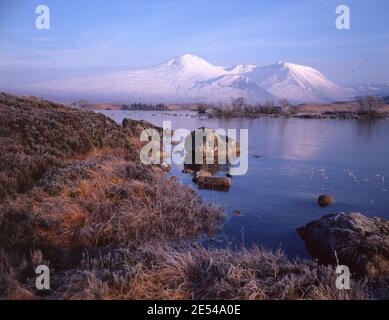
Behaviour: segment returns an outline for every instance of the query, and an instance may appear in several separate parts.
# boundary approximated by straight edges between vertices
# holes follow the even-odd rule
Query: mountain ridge
[[[283,99],[287,99],[293,103],[316,103],[352,99],[357,95],[361,95],[362,85],[359,89],[351,88],[343,88],[329,80],[319,71],[311,67],[282,61],[267,66],[245,65],[240,65],[225,67],[212,64],[197,56],[190,54],[184,54],[149,68],[116,72],[86,77],[80,77],[35,84],[29,87],[30,90],[51,95],[75,96],[79,99],[98,99],[124,102],[171,103],[190,103],[195,102],[220,103],[229,102],[236,97],[244,97],[251,103],[261,103]]]

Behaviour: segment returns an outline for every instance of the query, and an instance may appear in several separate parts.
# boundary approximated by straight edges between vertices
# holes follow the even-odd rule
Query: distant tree
[[[264,105],[265,108],[273,108],[274,106],[274,102],[272,101],[266,101]]]
[[[290,114],[292,111],[292,106],[287,99],[280,99],[279,102],[278,102],[281,107],[283,113],[288,114]]]
[[[155,104],[137,103],[133,103],[129,105],[125,104],[124,103],[121,107],[122,110],[159,110],[157,111],[163,110],[167,110],[167,106],[166,105],[162,103],[153,105]]]
[[[207,106],[208,105],[203,104],[199,104],[201,105],[198,105],[197,109],[198,113],[203,114],[205,114],[207,109],[208,109]]]
[[[260,108],[261,112],[261,113],[265,114],[270,115],[280,114],[281,112],[281,107],[276,107],[273,101],[266,101],[264,105]]]
[[[380,108],[384,106],[385,103],[384,100],[380,97],[373,96],[369,95],[371,96],[363,96],[357,97],[358,104],[360,105],[360,109],[359,113],[363,115],[370,116],[376,116],[381,113],[380,112]]]
[[[290,104],[288,100],[286,99],[280,99],[278,103],[279,103],[280,106],[284,108],[289,107],[290,107]]]
[[[243,97],[240,97],[232,99],[232,106],[235,108],[241,108],[248,105],[247,100]]]
[[[244,116],[245,110],[248,106],[248,104],[247,100],[243,97],[237,97],[239,98],[232,99],[232,104],[231,102],[232,109],[231,107],[231,112],[230,116],[233,117],[240,117]]]

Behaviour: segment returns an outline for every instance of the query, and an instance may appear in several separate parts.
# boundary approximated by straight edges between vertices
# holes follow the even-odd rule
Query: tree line
[[[162,103],[158,104],[137,103],[133,103],[129,104],[123,104],[121,108],[121,110],[152,110],[159,111],[159,110],[163,111],[168,110],[167,106],[166,105]]]

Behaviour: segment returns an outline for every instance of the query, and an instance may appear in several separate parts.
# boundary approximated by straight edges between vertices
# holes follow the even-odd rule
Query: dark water
[[[296,232],[297,228],[328,213],[358,211],[371,215],[389,218],[389,120],[368,121],[342,120],[277,119],[208,119],[195,117],[195,113],[183,112],[100,111],[120,123],[124,117],[147,120],[162,127],[162,120],[171,120],[173,129],[184,128],[191,130],[204,126],[215,129],[222,128],[249,129],[249,169],[247,175],[234,177],[231,190],[227,193],[207,190],[199,190],[200,195],[212,203],[221,204],[229,215],[221,232],[214,239],[214,245],[224,246],[227,240],[234,246],[249,246],[259,244],[272,249],[282,248],[288,256],[308,257],[305,247]],[[335,205],[322,209],[317,204],[317,196],[327,193],[332,194],[338,200]],[[182,174],[181,167],[173,167],[172,174],[186,184],[192,184],[191,176]],[[238,217],[231,213],[235,210],[240,210],[242,214]]]

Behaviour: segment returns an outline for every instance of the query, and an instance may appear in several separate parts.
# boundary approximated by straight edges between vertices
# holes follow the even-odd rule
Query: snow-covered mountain
[[[129,102],[163,102],[167,103],[192,102],[230,102],[232,98],[245,97],[250,103],[262,103],[266,101],[275,101],[282,98],[286,98],[292,102],[325,102],[343,99],[352,98],[355,94],[354,90],[342,88],[333,83],[318,71],[310,67],[282,62],[267,66],[261,67],[253,65],[241,65],[230,67],[216,66],[196,56],[189,54],[169,60],[159,65],[146,69],[117,72],[95,76],[81,77],[36,84],[28,89],[43,95],[70,97],[81,99],[87,99]]]
[[[111,101],[166,102],[190,102],[199,100],[195,94],[189,92],[192,87],[200,81],[204,81],[208,79],[220,76],[226,73],[223,67],[215,66],[196,56],[187,54],[147,69],[124,71],[94,76],[73,78],[64,80],[53,81],[42,84],[36,84],[35,88],[44,90],[45,93],[51,95],[76,96],[83,99],[101,99]]]
[[[274,101],[278,99],[259,86],[252,80],[239,74],[227,74],[222,76],[197,83],[191,90],[193,94],[201,97],[206,102],[212,102],[219,101],[223,102],[227,100],[231,101],[231,98],[241,97],[245,97],[248,101],[255,102]]]
[[[256,65],[236,65],[238,66],[227,67],[226,70],[231,73],[234,74],[240,74],[247,73],[251,71],[257,67]]]
[[[292,101],[313,102],[326,102],[353,97],[353,90],[344,89],[330,81],[325,76],[315,69],[310,67],[284,62],[278,62],[272,65],[255,68],[244,74],[260,86],[275,96],[281,98],[285,98]]]

